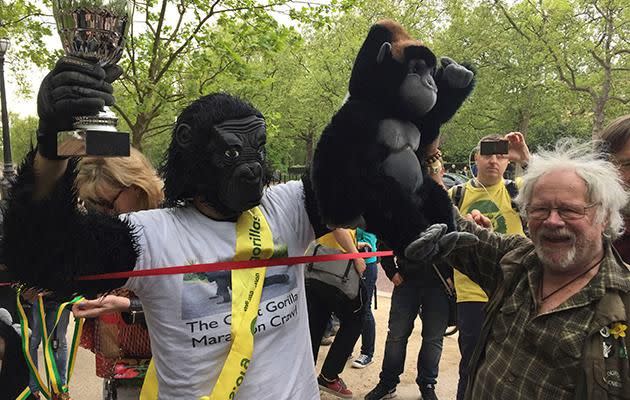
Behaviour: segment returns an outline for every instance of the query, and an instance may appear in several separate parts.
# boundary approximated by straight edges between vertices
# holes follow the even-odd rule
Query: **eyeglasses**
[[[546,220],[550,215],[552,210],[556,210],[559,216],[564,220],[577,220],[583,218],[585,215],[587,210],[599,204],[599,202],[584,206],[573,206],[551,207],[534,207],[530,206],[526,208],[527,216],[536,220]]]
[[[85,200],[87,208],[93,208],[98,210],[107,212],[115,210],[115,204],[120,196],[127,188],[121,188],[112,200],[100,199],[87,199]]]

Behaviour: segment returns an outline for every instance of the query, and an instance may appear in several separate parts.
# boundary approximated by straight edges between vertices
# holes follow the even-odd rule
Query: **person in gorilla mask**
[[[150,334],[159,393],[160,399],[197,399],[204,396],[244,399],[320,399],[309,339],[304,290],[303,266],[231,271],[231,304],[218,301],[216,284],[205,274],[164,275],[124,280],[76,281],[82,275],[234,260],[263,259],[276,255],[301,256],[311,241],[328,230],[320,225],[309,183],[297,181],[270,186],[265,152],[266,132],[264,116],[249,103],[223,92],[201,97],[185,108],[177,119],[163,169],[166,208],[128,213],[119,218],[96,211],[84,213],[77,209],[76,193],[72,190],[76,161],[56,156],[56,132],[71,129],[73,116],[94,114],[104,105],[114,104],[111,83],[119,73],[75,59],[62,58],[42,83],[38,98],[39,123],[37,148],[26,157],[6,214],[6,262],[14,278],[31,286],[47,288],[62,296],[76,292],[96,294],[124,285],[141,299]],[[265,285],[265,277],[272,282],[277,273],[289,276],[280,283]]]

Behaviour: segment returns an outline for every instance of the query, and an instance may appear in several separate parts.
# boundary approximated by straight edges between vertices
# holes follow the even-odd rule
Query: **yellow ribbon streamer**
[[[53,352],[45,320],[46,320],[42,295],[38,295],[37,302],[38,309],[37,316],[40,320],[40,326],[43,336],[43,349],[45,368],[47,373],[48,385],[45,385],[30,355],[29,346],[30,341],[28,321],[20,300],[20,292],[18,289],[17,296],[17,307],[20,315],[22,335],[22,347],[31,374],[35,377],[36,383],[45,399],[51,398],[52,394],[67,393],[68,389],[68,385],[73,369],[80,340],[79,340],[84,320],[75,318],[75,329],[72,337],[72,341],[67,369],[67,384],[61,384],[58,371]],[[56,328],[59,321],[66,306],[71,305],[84,299],[82,296],[76,296],[75,298],[60,305],[56,313],[54,326],[51,332]],[[26,387],[17,399],[27,398],[31,393],[30,388]]]

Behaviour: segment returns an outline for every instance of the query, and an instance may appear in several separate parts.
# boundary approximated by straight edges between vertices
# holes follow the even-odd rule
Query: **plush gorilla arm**
[[[369,189],[366,185],[370,169],[365,162],[370,159],[375,160],[382,159],[384,154],[381,150],[371,145],[376,141],[376,136],[378,129],[378,119],[373,116],[381,114],[381,110],[350,100],[333,116],[331,121],[322,134],[314,153],[312,176],[313,185],[318,200],[323,222],[329,226],[352,227],[357,226],[361,221],[361,217],[365,210],[362,200]]]
[[[461,106],[466,99],[472,92],[475,86],[474,73],[472,66],[466,64],[460,65],[446,56],[440,59],[440,66],[435,74],[435,79],[437,86],[438,94],[435,106],[424,116],[416,122],[422,133],[420,150],[424,149],[438,138],[440,133],[440,126],[450,120]]]

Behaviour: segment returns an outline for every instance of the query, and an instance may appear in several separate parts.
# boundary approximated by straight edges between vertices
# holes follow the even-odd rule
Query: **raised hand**
[[[519,132],[511,132],[506,134],[504,138],[509,142],[508,158],[510,161],[517,162],[522,164],[528,162],[530,158],[530,153],[523,134]]]
[[[49,159],[57,159],[56,150],[57,132],[72,129],[75,116],[92,115],[96,114],[106,105],[114,105],[113,89],[111,83],[121,74],[120,67],[113,67],[106,71],[98,65],[73,57],[62,57],[57,63],[55,67],[44,79],[40,87],[37,101],[39,120],[38,134],[37,136],[40,154]]]

